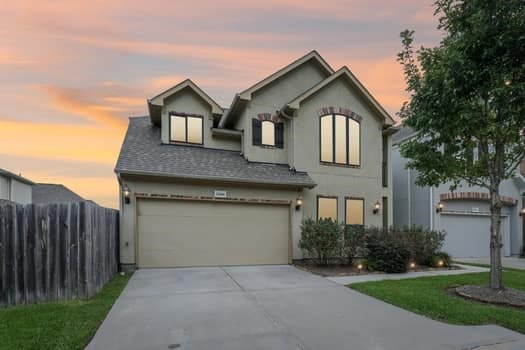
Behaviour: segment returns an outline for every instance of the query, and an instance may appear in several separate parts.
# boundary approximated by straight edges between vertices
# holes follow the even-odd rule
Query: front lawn
[[[477,285],[488,284],[488,273],[474,273],[461,275],[428,277],[400,280],[392,280],[351,284],[349,287],[363,293],[397,306],[427,317],[453,324],[470,325],[497,324],[525,334],[525,310],[521,310],[499,306],[495,306],[473,302],[448,294],[446,288],[459,285]],[[503,277],[505,285],[516,289],[525,290],[525,271],[521,270],[505,269]]]
[[[130,274],[123,276],[117,275],[92,299],[80,301],[54,302],[33,305],[12,307],[7,309],[0,309],[0,349],[83,349],[92,337],[129,280]]]

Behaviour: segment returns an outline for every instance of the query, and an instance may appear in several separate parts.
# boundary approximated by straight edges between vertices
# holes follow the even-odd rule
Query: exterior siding
[[[15,179],[2,176],[0,176],[0,199],[10,200],[19,204],[30,204],[32,201],[32,186],[21,182]]]
[[[266,113],[274,115],[287,103],[308,89],[323,80],[326,76],[313,62],[309,62],[292,71],[280,79],[271,83],[255,93],[246,108],[240,116],[234,128],[244,130],[244,154],[247,159],[252,161],[272,163],[289,164],[289,155],[292,138],[290,136],[291,122],[285,119],[281,121],[285,122],[284,145],[282,149],[253,146],[252,141],[251,118],[257,118],[257,114]]]
[[[305,190],[305,216],[316,217],[316,195],[329,195],[338,196],[338,217],[344,220],[344,196],[364,198],[365,225],[382,226],[382,210],[377,214],[372,213],[373,204],[377,201],[381,202],[383,197],[388,197],[388,211],[392,208],[392,195],[391,186],[383,188],[382,183],[382,124],[360,98],[356,96],[357,92],[341,80],[337,80],[320,91],[302,104],[294,120],[294,136],[293,155],[291,164],[299,171],[307,171],[318,186],[310,190]],[[342,166],[323,165],[320,161],[320,138],[318,109],[329,106],[348,108],[364,117],[361,123],[361,166],[357,168]],[[392,213],[389,212],[389,224],[392,224]]]

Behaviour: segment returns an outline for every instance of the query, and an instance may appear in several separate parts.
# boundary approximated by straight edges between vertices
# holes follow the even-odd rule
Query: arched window
[[[275,123],[271,121],[266,120],[261,122],[261,137],[262,145],[269,146],[275,146]]]
[[[354,166],[360,166],[360,123],[357,121],[347,116],[339,114],[330,114],[321,116],[320,123],[320,160],[322,163],[347,165]]]

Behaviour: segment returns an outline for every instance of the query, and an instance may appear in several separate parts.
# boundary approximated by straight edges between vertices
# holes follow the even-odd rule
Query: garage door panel
[[[490,232],[490,218],[487,216],[461,215],[453,215],[441,214],[441,225],[447,233],[444,244],[442,249],[453,257],[458,258],[463,258],[474,257],[478,258],[490,256]],[[503,242],[502,254],[506,256],[510,255],[508,218],[502,218],[501,226]]]
[[[288,264],[289,221],[288,206],[280,206],[243,203],[243,204],[181,201],[175,200],[149,200],[138,200],[138,267],[210,266],[220,265],[269,264]]]

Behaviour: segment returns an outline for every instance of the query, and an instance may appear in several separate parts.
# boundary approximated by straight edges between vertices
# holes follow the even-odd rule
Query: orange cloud
[[[122,128],[125,124],[123,117],[115,113],[115,110],[110,107],[94,104],[81,99],[83,98],[73,91],[52,86],[41,86],[42,90],[49,95],[52,105],[59,110],[76,115],[82,116],[86,119],[109,126],[117,128]]]

